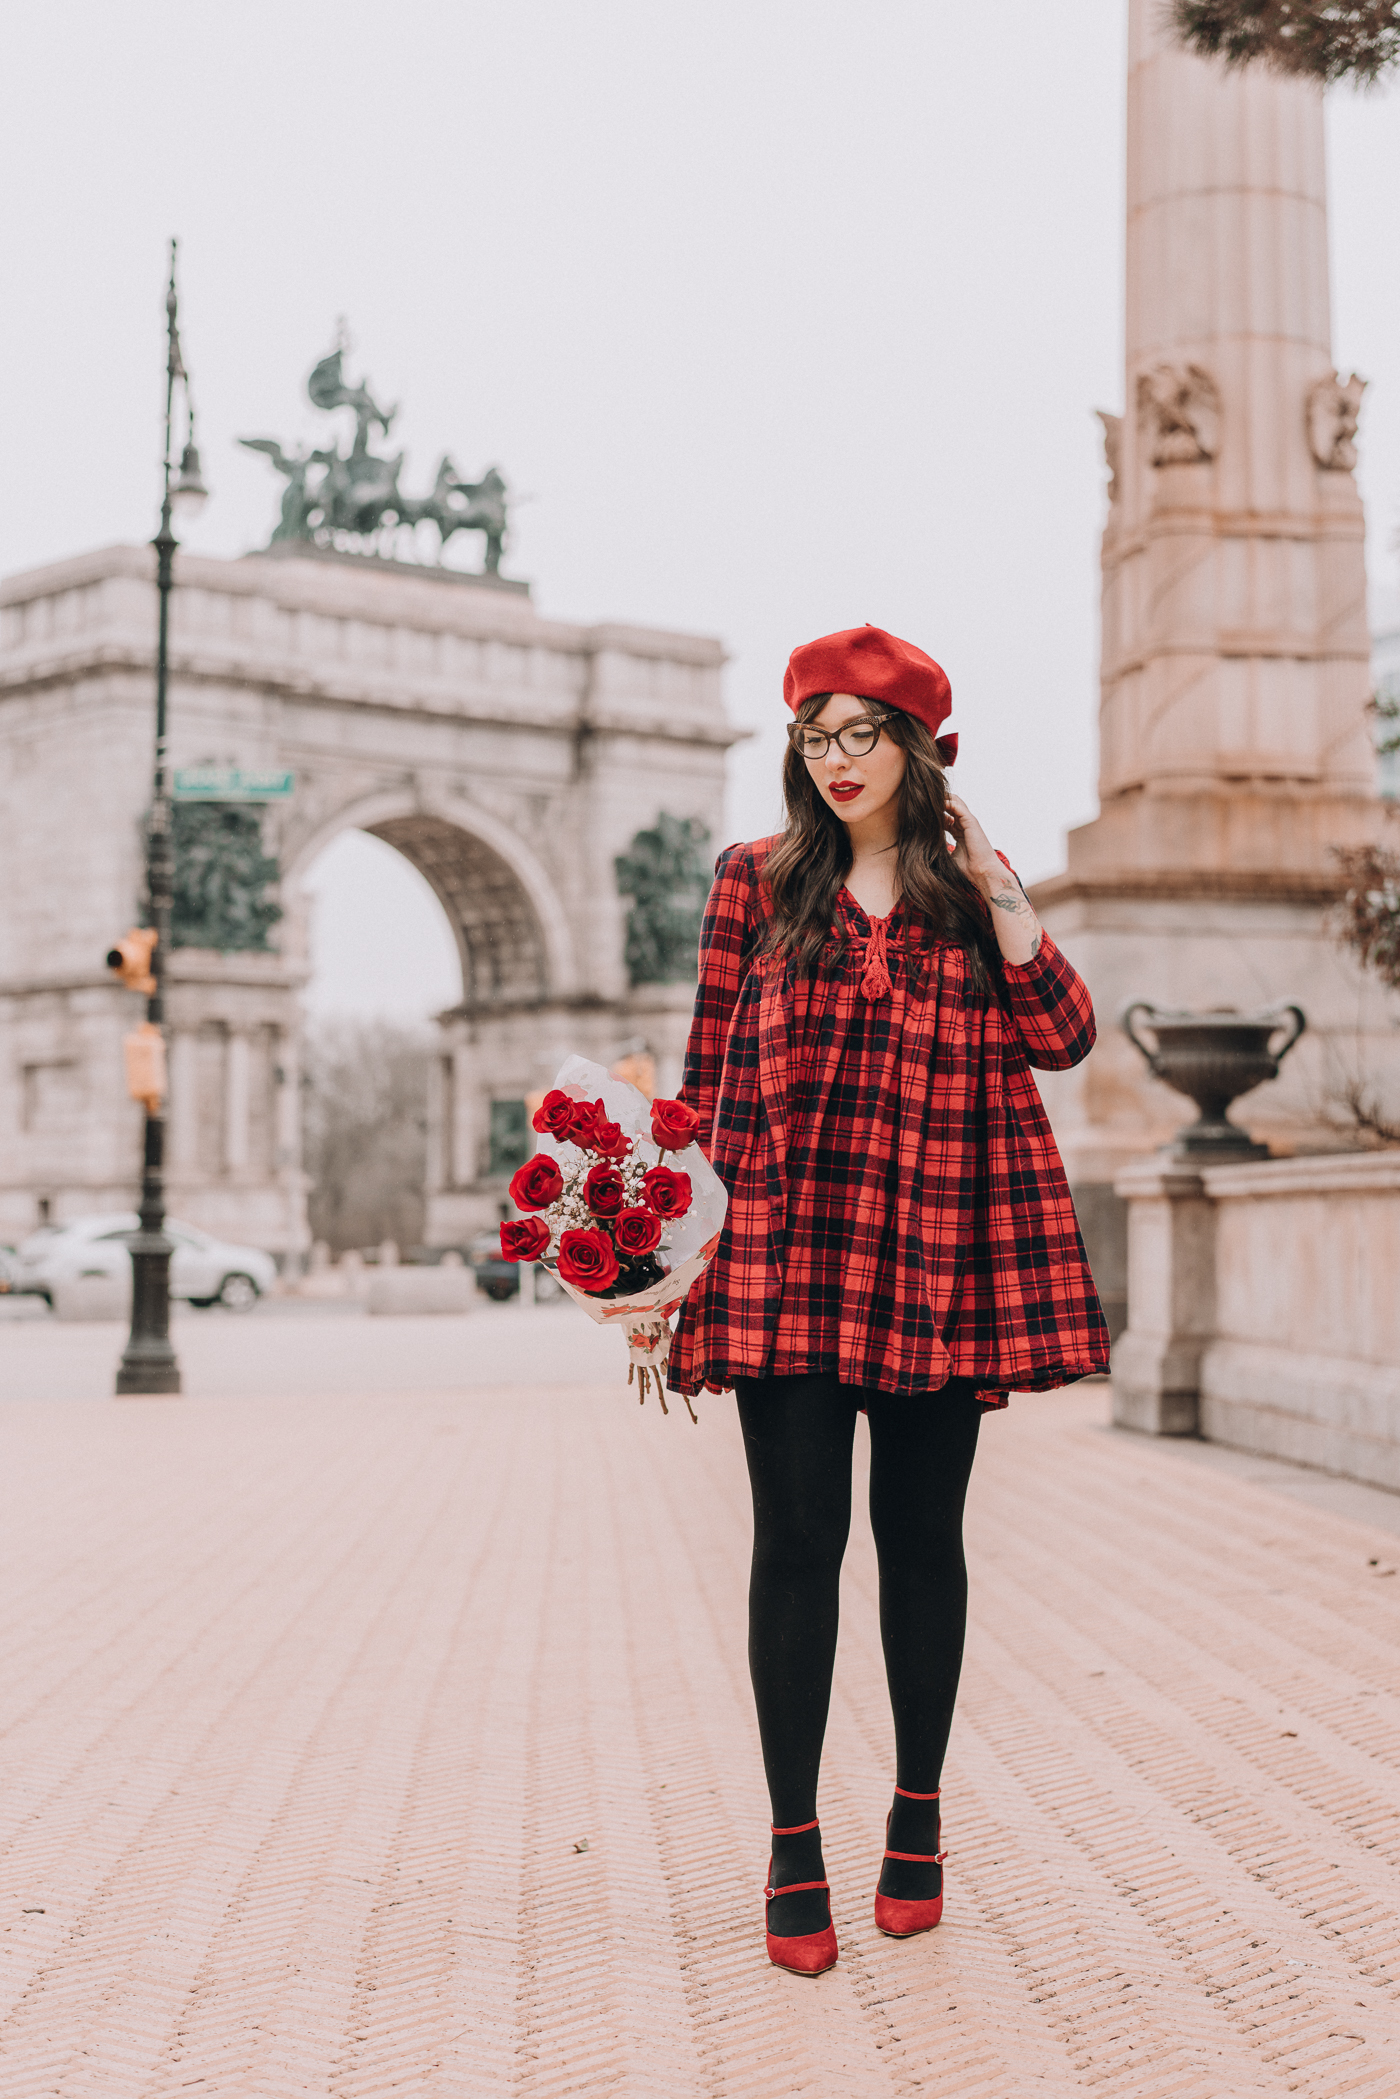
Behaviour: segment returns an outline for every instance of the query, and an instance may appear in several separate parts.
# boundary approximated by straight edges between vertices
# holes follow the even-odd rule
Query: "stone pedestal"
[[[1113,1419],[1120,1426],[1160,1435],[1193,1435],[1400,1490],[1400,1154],[1373,1152],[1234,1163],[1181,1163],[1166,1155],[1138,1162],[1118,1177],[1117,1190],[1127,1204],[1131,1321],[1112,1351]]]
[[[1201,1172],[1165,1157],[1143,1160],[1116,1178],[1116,1194],[1128,1204],[1128,1327],[1115,1342],[1112,1355],[1113,1417],[1115,1424],[1155,1435],[1192,1436],[1198,1434],[1202,1357],[1215,1331],[1215,1208],[1207,1197]]]
[[[1205,1172],[1205,1190],[1216,1211],[1214,1333],[1201,1365],[1200,1430],[1208,1439],[1400,1489],[1400,1153],[1389,1151],[1210,1168]]]

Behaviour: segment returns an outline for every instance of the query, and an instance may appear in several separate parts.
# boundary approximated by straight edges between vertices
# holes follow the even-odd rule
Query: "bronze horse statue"
[[[357,423],[350,451],[343,455],[337,447],[287,454],[278,441],[266,438],[240,439],[241,445],[263,453],[288,481],[272,543],[300,540],[335,547],[346,537],[372,543],[403,525],[435,524],[439,535],[439,557],[456,532],[479,531],[485,535],[484,574],[498,576],[508,525],[508,487],[494,465],[476,483],[462,480],[449,454],[442,457],[431,493],[422,497],[407,496],[398,486],[405,453],[388,458],[371,451],[370,432],[375,425],[386,437],[399,410],[380,408],[365,381],[352,388],[343,376],[344,340],[312,370],[307,382],[308,398],[321,410],[350,407]]]

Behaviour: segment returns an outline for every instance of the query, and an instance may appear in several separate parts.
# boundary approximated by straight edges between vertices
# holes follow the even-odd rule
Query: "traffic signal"
[[[157,989],[155,979],[151,972],[151,957],[157,941],[156,930],[148,928],[131,929],[106,955],[106,966],[117,975],[125,986],[147,997]]]
[[[130,1097],[142,1104],[151,1116],[158,1115],[167,1089],[165,1042],[160,1029],[150,1023],[144,1023],[124,1038],[127,1089]]]

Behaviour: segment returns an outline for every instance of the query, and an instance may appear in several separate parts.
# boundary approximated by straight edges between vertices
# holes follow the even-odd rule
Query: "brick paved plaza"
[[[868,1920],[891,1772],[868,1530],[856,1525],[822,1803],[842,1962],[815,1984],[769,1968],[761,1938],[766,1813],[744,1661],[746,1481],[730,1402],[705,1402],[700,1427],[636,1407],[611,1373],[621,1346],[564,1308],[502,1308],[454,1321],[186,1317],[176,1328],[193,1393],[183,1401],[107,1400],[114,1330],[0,1324],[3,1568],[0,1578],[0,2093],[26,2099],[575,2095],[1134,2095],[1400,2095],[1400,1576],[1400,1500],[1268,1464],[1111,1433],[1103,1386],[1014,1403],[986,1425],[972,1492],[973,1635],[945,1793],[949,1854],[947,1922],[927,1940],[896,1944]]]

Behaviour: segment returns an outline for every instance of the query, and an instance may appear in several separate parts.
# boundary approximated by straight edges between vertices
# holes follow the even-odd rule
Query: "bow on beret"
[[[951,685],[943,669],[921,649],[870,624],[818,638],[793,650],[784,679],[784,699],[794,714],[805,700],[819,694],[847,693],[909,713],[934,731],[938,753],[945,766],[954,763],[959,741],[956,732],[939,737],[936,733],[951,710]]]

